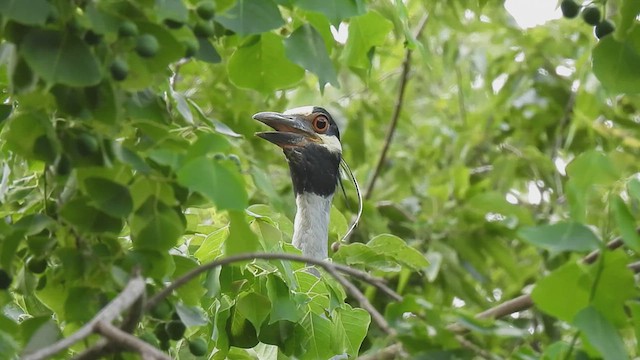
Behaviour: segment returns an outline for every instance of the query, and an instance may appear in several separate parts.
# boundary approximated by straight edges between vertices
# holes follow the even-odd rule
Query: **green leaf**
[[[349,34],[343,54],[343,58],[348,66],[361,69],[369,69],[370,65],[370,52],[373,47],[382,45],[389,34],[393,29],[393,24],[378,12],[374,11],[369,11],[368,13],[351,19],[349,29]]]
[[[196,59],[206,62],[211,63],[220,63],[222,59],[217,51],[213,46],[209,40],[205,38],[200,37],[196,40],[198,40],[199,48],[197,54],[195,55]]]
[[[640,337],[640,302],[636,301],[631,301],[626,304],[630,310],[633,327],[635,333],[636,339]],[[636,343],[636,351],[640,350],[640,343]]]
[[[640,11],[640,2],[633,0],[623,0],[617,9],[617,12],[615,16],[616,21],[615,38],[619,40],[622,40],[627,37],[630,32],[636,24],[636,19]]]
[[[379,252],[362,243],[353,243],[340,246],[339,250],[333,255],[333,260],[351,266],[356,265],[365,266],[369,268],[380,270],[387,272],[396,272],[400,270],[400,268],[397,262],[392,261],[385,256],[385,254]]]
[[[295,301],[291,297],[291,293],[285,282],[277,276],[271,274],[267,279],[267,291],[271,304],[269,324],[282,320],[285,320],[295,322],[299,321],[302,316]]]
[[[612,201],[611,204],[613,208],[613,213],[616,224],[625,244],[636,252],[640,252],[640,237],[636,229],[636,221],[624,201],[619,196],[615,196]]]
[[[178,213],[173,209],[163,203],[156,198],[152,196],[135,212],[130,225],[133,245],[135,249],[145,249],[161,251],[165,251],[176,245],[177,241],[184,232],[185,228],[185,224]]]
[[[19,23],[30,25],[44,25],[47,18],[51,11],[51,5],[45,0],[31,0],[27,1],[23,0],[0,0],[0,12],[5,19],[11,19]]]
[[[87,198],[77,198],[66,203],[60,211],[61,217],[82,231],[98,233],[112,233],[117,234],[122,230],[123,224],[122,219],[114,217],[88,204],[91,200]]]
[[[200,304],[200,300],[206,291],[202,285],[202,281],[203,275],[201,275],[185,284],[176,290],[179,297],[187,306],[196,306]],[[177,278],[199,266],[199,264],[194,260],[185,256],[173,255],[172,257],[175,264],[175,270],[173,274],[173,278]]]
[[[198,192],[205,196],[215,204],[219,209],[242,210],[248,205],[248,197],[244,186],[244,182],[235,165],[228,161],[222,161],[212,160],[203,156],[194,159],[190,161],[178,170],[178,182],[192,191]]]
[[[170,19],[178,21],[185,22],[188,20],[188,10],[184,5],[183,1],[179,0],[155,0],[155,4],[156,14],[159,18],[164,19]]]
[[[640,28],[636,27],[623,42],[617,40],[612,36],[605,37],[599,41],[598,45],[594,48],[592,57],[593,71],[598,79],[606,89],[613,93],[623,93],[634,94],[640,92],[640,70],[637,65],[640,61]]]
[[[628,259],[626,255],[623,251],[605,252],[598,261],[603,261],[603,264],[599,264],[588,268],[592,286],[592,294],[591,305],[601,312],[607,319],[615,325],[622,326],[626,325],[628,319],[625,308],[625,302],[632,299],[637,295],[634,286],[634,273],[627,267]]]
[[[627,184],[627,190],[629,194],[634,200],[639,201],[640,201],[640,180],[633,178]]]
[[[280,37],[272,33],[265,33],[260,36],[259,41],[250,41],[236,50],[230,58],[228,64],[229,80],[238,87],[253,89],[265,93],[270,93],[275,90],[284,89],[294,85],[304,77],[304,70],[289,60],[285,55],[285,51],[284,46]]]
[[[331,84],[335,87],[339,87],[339,85],[336,73],[326,48],[322,37],[314,27],[308,24],[303,24],[294,31],[285,41],[285,48],[287,57],[297,64],[309,71],[315,73],[318,77],[321,92],[327,83]]]
[[[304,9],[322,13],[330,20],[333,25],[337,27],[342,20],[364,13],[365,6],[361,0],[327,0],[323,1],[311,0],[296,0],[296,5]]]
[[[331,348],[332,324],[326,317],[318,315],[312,312],[308,312],[302,322],[302,327],[304,328],[308,342],[305,347],[306,351],[301,358],[302,360],[311,359],[328,359],[335,355]]]
[[[47,115],[41,112],[25,112],[23,113],[15,113],[7,122],[7,128],[3,134],[2,138],[6,143],[7,147],[11,150],[27,158],[35,158],[34,150],[36,139],[43,135],[52,134],[54,131]]]
[[[573,322],[576,327],[581,330],[588,341],[599,351],[601,356],[606,360],[620,360],[629,359],[625,346],[617,330],[598,310],[593,307],[586,307],[577,314]]]
[[[175,306],[176,311],[179,315],[180,319],[187,327],[196,326],[202,326],[206,325],[210,323],[208,316],[202,308],[195,306],[186,306],[179,302]],[[196,300],[200,300],[199,298]]]
[[[276,4],[271,0],[262,0],[258,1],[250,0],[237,0],[234,6],[226,11],[216,15],[215,20],[229,29],[241,35],[264,33],[282,26],[285,24],[283,20]]]
[[[382,234],[373,238],[367,245],[369,247],[378,253],[385,254],[404,265],[415,270],[421,270],[429,266],[429,264],[425,256],[417,250],[406,244],[406,242],[398,237],[390,234]]]
[[[333,318],[333,334],[338,347],[336,350],[340,353],[344,351],[353,358],[357,357],[360,347],[367,333],[371,319],[369,313],[362,309],[354,309],[346,303],[343,308],[338,308],[334,311]]]
[[[546,277],[538,281],[531,295],[531,297],[537,308],[551,315],[568,322],[572,321],[575,315],[583,308],[587,306],[589,301],[590,287],[588,276],[578,264],[572,263],[568,263],[555,270]]]
[[[555,224],[521,228],[518,232],[518,236],[523,240],[533,245],[551,252],[556,253],[567,251],[577,251],[581,252],[594,250],[599,247],[600,241],[596,235],[587,227],[578,223],[557,223]]]
[[[271,301],[267,297],[255,292],[247,292],[240,294],[236,302],[237,311],[241,313],[243,317],[250,321],[256,329],[260,329],[261,325],[269,315],[269,311],[271,307]]]
[[[29,336],[23,336],[24,340],[29,339],[22,351],[23,354],[29,353],[46,347],[54,343],[62,337],[60,330],[54,321],[49,317],[37,317],[35,318],[27,319],[20,325],[23,331],[23,335],[31,335]]]
[[[246,221],[244,212],[240,211],[229,211],[230,225],[229,236],[225,243],[225,255],[228,256],[236,254],[256,251],[261,249],[261,247],[257,236],[250,228]]]
[[[81,322],[83,323],[89,321],[100,310],[101,306],[100,292],[95,288],[86,287],[74,287],[68,290],[68,294],[64,306],[64,311],[65,320],[71,322]]]
[[[10,116],[13,110],[13,105],[7,104],[0,104],[0,124]]]
[[[131,213],[133,206],[133,201],[128,189],[124,186],[104,178],[92,177],[85,179],[84,183],[87,190],[88,194],[92,198],[92,202],[101,210],[115,217],[125,217]]]
[[[226,354],[229,348],[229,339],[227,334],[226,325],[231,314],[230,310],[233,304],[232,300],[226,295],[224,295],[214,301],[212,308],[214,316],[211,338],[216,344],[216,348],[220,350],[223,354]]]
[[[34,72],[51,84],[58,83],[76,87],[97,85],[102,77],[98,61],[84,41],[76,36],[51,30],[34,30],[26,35],[19,48],[21,54]]]

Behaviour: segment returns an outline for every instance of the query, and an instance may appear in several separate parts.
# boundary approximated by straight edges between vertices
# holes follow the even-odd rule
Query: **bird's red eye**
[[[324,133],[328,130],[329,126],[329,121],[326,116],[322,115],[318,115],[313,121],[313,126],[315,131],[319,133]]]

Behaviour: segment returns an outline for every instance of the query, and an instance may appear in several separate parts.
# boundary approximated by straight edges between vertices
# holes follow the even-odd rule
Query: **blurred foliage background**
[[[286,261],[255,261],[213,270],[172,294],[164,308],[144,316],[134,333],[178,358],[276,359],[387,356],[381,349],[400,342],[404,351],[389,355],[409,358],[622,359],[639,357],[640,305],[634,272],[640,240],[636,232],[640,187],[637,174],[640,91],[640,5],[630,0],[561,3],[565,15],[531,27],[520,27],[502,1],[480,0],[430,1],[194,0],[0,0],[2,29],[0,51],[1,120],[0,247],[0,358],[15,359],[73,333],[121,290],[133,268],[141,265],[150,295],[197,265],[228,255],[254,251],[297,252],[289,245],[295,208],[288,170],[280,150],[252,135],[264,127],[250,117],[258,111],[279,111],[302,105],[320,105],[330,110],[341,130],[343,154],[364,190],[364,214],[350,242],[331,255],[334,260],[384,277],[405,300],[396,303],[365,283],[358,284],[398,333],[395,338],[385,335],[329,275],[319,280]],[[354,189],[345,178],[347,197],[335,196],[329,242],[339,241],[358,206]],[[522,306],[501,319],[477,319],[474,315],[523,294],[530,294],[534,307]],[[384,160],[376,170],[395,112],[398,123]],[[67,359],[93,345],[97,336],[58,355]],[[598,8],[598,18],[587,25],[583,7]],[[585,254],[603,250],[593,265],[580,261]],[[605,251],[605,243],[616,238],[623,247]],[[468,330],[462,339],[451,326],[454,322]]]

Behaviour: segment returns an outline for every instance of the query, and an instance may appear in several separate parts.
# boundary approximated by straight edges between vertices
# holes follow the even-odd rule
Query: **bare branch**
[[[329,268],[333,269],[360,279],[378,288],[396,300],[402,299],[402,297],[386,286],[382,280],[364,272],[346,266],[295,254],[281,253],[243,253],[216,260],[193,269],[174,281],[162,290],[151,297],[145,305],[145,311],[148,311],[169,295],[176,289],[203,273],[217,267],[226,265],[237,262],[259,259],[270,260],[286,260],[306,263],[319,266],[329,272]]]
[[[107,322],[101,321],[95,324],[95,331],[100,334],[109,339],[111,342],[136,352],[140,353],[143,359],[149,359],[170,360],[170,357],[158,349],[130,334]]]
[[[324,269],[332,276],[358,301],[363,308],[369,312],[374,322],[386,333],[391,336],[395,337],[396,333],[394,329],[392,329],[384,318],[375,308],[358,288],[337,272],[335,268],[330,266]]]
[[[68,348],[92,334],[95,330],[95,326],[100,322],[105,322],[109,323],[118,317],[132,305],[145,291],[145,280],[138,274],[134,274],[120,294],[108,304],[92,319],[73,334],[47,347],[40,349],[35,352],[24,356],[22,360],[39,360],[48,358]]]
[[[407,46],[402,66],[402,70],[399,87],[398,94],[389,126],[382,149],[373,173],[367,186],[364,197],[366,199],[370,198],[376,181],[380,173],[385,160],[396,129],[404,101],[404,95],[409,78],[409,74],[411,67],[411,60],[412,50]],[[420,21],[415,32],[414,38],[419,38],[425,28],[429,18],[428,14],[425,14]]]

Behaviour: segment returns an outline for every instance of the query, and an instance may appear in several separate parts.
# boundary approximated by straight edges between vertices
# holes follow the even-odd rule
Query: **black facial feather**
[[[295,194],[308,193],[313,193],[318,195],[327,197],[335,192],[338,181],[338,169],[341,158],[340,154],[331,152],[324,147],[314,144],[299,148],[290,148],[284,149],[289,165]]]

